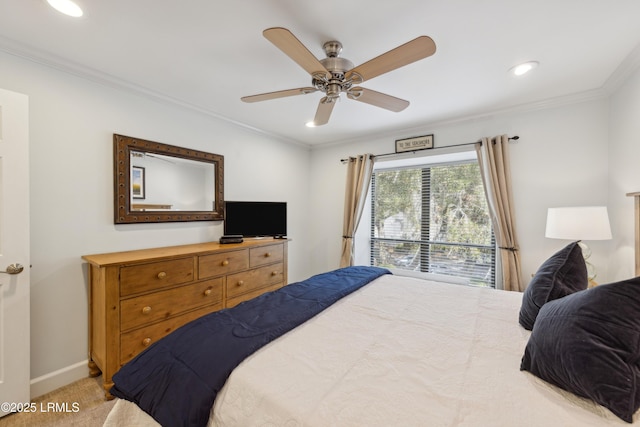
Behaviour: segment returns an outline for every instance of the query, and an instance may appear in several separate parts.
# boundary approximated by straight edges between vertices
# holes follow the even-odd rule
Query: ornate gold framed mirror
[[[220,155],[121,135],[114,134],[114,220],[115,224],[199,221],[223,220],[224,200],[224,157]]]

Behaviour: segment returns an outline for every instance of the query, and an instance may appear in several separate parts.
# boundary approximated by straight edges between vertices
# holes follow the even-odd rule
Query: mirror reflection
[[[132,150],[130,154],[131,176],[131,209],[135,211],[148,210],[198,211],[213,211],[215,207],[215,164],[157,154]]]
[[[219,220],[223,219],[223,156],[175,146],[114,134],[115,208],[115,223]]]

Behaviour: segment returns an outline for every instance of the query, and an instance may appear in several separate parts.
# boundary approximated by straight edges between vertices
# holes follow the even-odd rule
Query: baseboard
[[[76,381],[88,377],[88,359],[41,376],[33,379],[30,382],[30,394],[32,399],[38,397]]]

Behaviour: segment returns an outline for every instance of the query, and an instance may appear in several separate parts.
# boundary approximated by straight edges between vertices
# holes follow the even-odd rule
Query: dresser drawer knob
[[[242,280],[241,280],[237,282],[236,286],[238,286],[239,287],[244,285],[244,281]]]
[[[152,310],[150,306],[146,306],[142,308],[142,313],[145,314],[149,314],[151,311]]]
[[[279,273],[278,271],[274,271],[270,274],[273,276],[277,276]]]
[[[267,258],[271,256],[271,254],[272,253],[269,252],[265,253],[265,257],[267,257]]]
[[[166,278],[167,274],[166,272],[162,271],[157,274],[158,279],[162,279]]]
[[[225,266],[229,265],[229,261],[227,260],[225,260],[221,262],[222,267],[223,266]]]
[[[209,288],[210,289],[206,289],[204,292],[204,295],[207,296],[209,296],[212,292],[213,291]]]
[[[151,338],[147,338],[149,337],[146,338],[142,340],[142,345],[146,347],[150,345],[151,343]]]

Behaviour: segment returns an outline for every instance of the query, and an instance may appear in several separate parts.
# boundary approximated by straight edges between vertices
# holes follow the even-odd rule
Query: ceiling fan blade
[[[435,42],[428,36],[421,36],[415,39],[385,53],[358,66],[347,72],[345,77],[348,79],[352,77],[356,74],[362,77],[362,81],[369,80],[380,75],[425,58],[434,54],[436,50]]]
[[[317,89],[313,87],[302,87],[304,88],[299,88],[266,93],[248,96],[242,97],[241,100],[248,103],[256,102],[274,99],[291,96],[309,94],[317,91]]]
[[[329,73],[319,60],[287,29],[279,27],[265,29],[262,34],[276,46],[310,74],[319,73],[329,76]]]
[[[398,98],[372,90],[360,87],[353,87],[347,94],[348,98],[382,108],[395,112],[400,112],[409,106],[409,101]]]
[[[313,126],[320,126],[328,123],[330,117],[335,104],[335,100],[329,100],[326,96],[320,100],[313,123]]]

